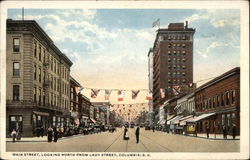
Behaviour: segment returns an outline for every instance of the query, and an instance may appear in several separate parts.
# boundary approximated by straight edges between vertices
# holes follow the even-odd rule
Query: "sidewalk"
[[[209,134],[209,138],[207,138],[207,134],[203,133],[198,133],[197,135],[197,138],[212,139],[213,140],[240,140],[240,136],[236,136],[235,139],[233,139],[232,135],[227,135],[227,139],[225,139],[223,138],[223,134],[215,134],[217,135],[213,134]],[[194,134],[189,134],[186,136],[196,137],[196,136],[192,135]],[[183,136],[185,136],[184,134]]]
[[[45,136],[41,137],[22,137],[21,140],[18,141],[17,139],[15,143],[22,142],[48,142],[47,137],[48,136]],[[78,134],[76,135],[65,137],[59,138],[58,141],[66,139],[73,138],[81,136],[86,136],[88,135]],[[6,142],[12,142],[12,138],[6,138]]]

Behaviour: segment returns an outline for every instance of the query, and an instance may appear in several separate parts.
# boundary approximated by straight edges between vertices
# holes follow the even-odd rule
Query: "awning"
[[[175,117],[177,115],[172,115],[167,117],[167,121],[168,121]]]
[[[45,116],[49,116],[49,113],[43,112],[33,111],[34,114]]]
[[[177,106],[173,109],[175,110],[181,106],[181,104],[180,104],[176,105]]]
[[[184,116],[181,115],[179,116],[177,116],[172,119],[168,121],[167,120],[167,124],[174,124],[175,121],[178,120]]]
[[[162,125],[164,125],[166,120],[164,119],[160,119],[162,120],[159,120],[157,124]]]
[[[180,122],[178,123],[182,126],[186,125],[186,122],[189,120],[193,119],[193,115],[189,115],[189,116],[184,117],[179,120]]]
[[[90,119],[93,123],[97,123],[96,122],[94,119],[90,118]]]
[[[187,121],[188,122],[195,122],[199,121],[208,117],[216,114],[217,113],[205,113],[207,114],[203,114],[199,116],[193,118]]]
[[[83,115],[82,116],[83,119],[88,119],[88,117]]]
[[[181,117],[177,119],[172,123],[177,124],[184,120],[189,118],[193,116],[191,115],[185,117]]]

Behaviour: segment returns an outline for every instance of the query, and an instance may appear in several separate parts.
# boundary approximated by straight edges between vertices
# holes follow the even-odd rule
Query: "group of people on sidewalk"
[[[124,139],[125,140],[129,140],[128,131],[127,127],[125,127],[124,132],[123,140]],[[136,143],[139,143],[139,139],[140,129],[138,126],[135,133],[136,137]]]
[[[228,130],[225,125],[222,126],[223,138],[226,139],[227,139],[228,131]],[[232,136],[234,140],[236,138],[237,130],[236,126],[237,125],[233,124],[232,131]],[[209,133],[210,129],[208,125],[206,125],[206,130],[207,138],[209,138]]]

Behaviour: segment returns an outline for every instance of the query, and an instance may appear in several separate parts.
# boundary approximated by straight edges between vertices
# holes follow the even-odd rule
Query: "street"
[[[59,139],[59,141],[55,143],[41,142],[7,142],[7,146],[6,148],[7,152],[13,152],[17,151],[28,152],[238,152],[240,149],[240,140],[216,140],[200,138],[188,136],[167,134],[166,132],[156,131],[155,132],[146,130],[144,128],[140,128],[140,140],[138,144],[136,142],[135,132],[135,128],[128,129],[128,134],[130,138],[128,141],[123,140],[123,128],[118,128],[116,132],[112,133],[104,132],[96,134],[86,135],[81,135]]]

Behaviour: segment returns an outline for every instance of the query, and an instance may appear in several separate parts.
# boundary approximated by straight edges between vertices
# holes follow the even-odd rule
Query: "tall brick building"
[[[46,130],[50,126],[58,126],[62,127],[67,125],[67,117],[69,117],[70,89],[69,81],[70,69],[72,62],[58,49],[50,38],[40,26],[34,20],[7,20],[7,29],[6,40],[7,44],[6,61],[7,74],[6,109],[7,113],[6,114],[6,132],[9,137],[10,130],[17,128],[23,132],[23,136],[31,136],[35,133],[36,129],[43,126]]]
[[[187,86],[189,83],[193,83],[193,36],[196,30],[192,28],[188,28],[188,24],[187,21],[185,27],[183,23],[170,23],[166,29],[158,29],[158,30],[154,44],[153,49],[154,58],[153,63],[153,107],[156,114],[160,106],[167,99],[174,97],[174,95],[172,91],[172,87],[177,85],[181,87],[182,86]],[[165,98],[161,98],[160,91],[161,88],[165,90],[166,95]]]

